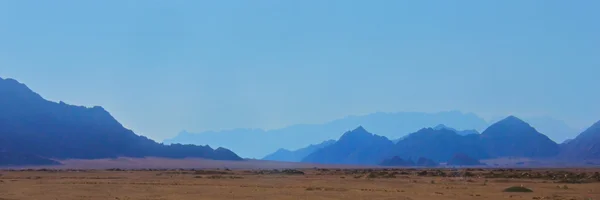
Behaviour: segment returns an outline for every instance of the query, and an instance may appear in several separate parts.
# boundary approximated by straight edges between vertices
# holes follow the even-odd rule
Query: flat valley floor
[[[533,170],[517,169],[327,169],[247,170],[222,169],[174,170],[67,170],[63,169],[57,170],[40,169],[34,170],[8,170],[0,171],[0,200],[28,199],[49,200],[105,200],[109,199],[122,200],[137,199],[141,200],[232,199],[272,199],[276,200],[293,199],[317,200],[322,199],[363,199],[367,200],[384,199],[416,199],[431,200],[454,199],[460,200],[471,199],[525,199],[600,200],[600,182],[597,169],[537,169]],[[533,192],[504,192],[503,190],[514,186],[524,186]]]

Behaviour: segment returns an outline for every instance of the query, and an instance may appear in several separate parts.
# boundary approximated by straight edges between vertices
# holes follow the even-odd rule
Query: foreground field
[[[510,170],[488,169],[441,170],[437,169],[426,170],[422,169],[333,169],[245,170],[214,169],[193,170],[116,170],[11,170],[0,171],[0,199],[57,199],[61,200],[78,199],[142,199],[147,200],[170,199],[333,199],[474,199],[569,199],[583,200],[600,199],[600,179],[597,170],[586,169],[550,170]],[[503,192],[511,186],[524,186],[534,192]]]

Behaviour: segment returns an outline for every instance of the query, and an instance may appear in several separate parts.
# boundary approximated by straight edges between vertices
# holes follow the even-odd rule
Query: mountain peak
[[[363,126],[359,126],[352,131],[353,132],[367,132],[365,128]]]
[[[433,128],[433,129],[437,130],[449,128],[445,125],[443,124],[438,124],[438,125]]]
[[[553,141],[522,120],[514,116],[510,116],[500,121],[495,123],[486,129],[481,135],[483,140],[483,144],[487,149],[488,152],[493,152],[491,156],[500,157],[510,156],[523,157],[550,157],[559,153],[559,146]]]
[[[484,133],[490,133],[503,134],[508,134],[520,132],[532,132],[530,133],[536,132],[537,134],[537,130],[536,130],[527,123],[524,121],[516,117],[511,115],[493,124],[484,131]],[[498,130],[496,131],[486,131],[488,130]]]
[[[338,141],[326,147],[320,149],[310,154],[302,160],[304,162],[330,164],[368,164],[366,165],[378,164],[383,159],[385,155],[393,146],[393,142],[385,137],[370,133],[360,126],[355,129],[347,132],[342,135]]]
[[[341,139],[351,137],[349,138],[364,137],[368,137],[373,135],[373,134],[369,132],[361,126],[360,126],[352,130],[347,132],[343,134],[341,138],[340,137],[340,141]]]
[[[443,124],[440,124],[438,125],[434,127],[433,126],[433,130],[448,130],[456,132],[457,132],[459,131],[455,129],[447,126]]]
[[[0,89],[4,88],[5,90],[7,89],[10,91],[17,91],[29,93],[35,93],[24,84],[14,79],[8,78],[4,78],[0,77]]]
[[[529,124],[517,117],[513,115],[511,115],[498,122],[499,123],[505,123],[513,125],[525,125],[529,126]]]

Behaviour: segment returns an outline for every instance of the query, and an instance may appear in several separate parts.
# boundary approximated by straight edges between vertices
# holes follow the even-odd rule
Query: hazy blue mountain
[[[394,144],[388,139],[386,137],[377,135],[370,133],[361,126],[353,130],[344,133],[337,142],[314,152],[302,160],[301,162],[331,164],[345,164],[368,165],[376,165],[385,159],[386,154]]]
[[[196,157],[212,159],[235,160],[241,160],[235,153],[223,148],[213,149],[208,146],[182,145],[162,145],[142,136],[140,136],[125,128],[104,109],[98,106],[91,108],[69,105],[63,102],[58,103],[45,100],[26,86],[12,79],[0,79],[0,150],[10,152],[14,155],[19,154],[61,159],[76,158],[86,159],[101,158],[108,158],[121,156],[136,157],[152,156],[177,158],[190,157]]]
[[[557,155],[560,150],[558,144],[551,140],[546,136],[540,133],[534,128],[519,118],[512,116],[510,116],[488,127],[481,135],[481,144],[492,157],[527,157],[531,158],[542,157],[549,157]]]
[[[258,129],[238,129],[222,131],[212,131],[197,133],[182,132],[178,135],[171,139],[164,140],[165,144],[173,143],[194,144],[203,145],[208,144],[212,146],[220,146],[228,148],[240,154],[241,156],[253,158],[261,158],[281,148],[288,149],[296,149],[324,141],[338,138],[340,133],[362,125],[362,126],[369,127],[370,131],[389,138],[400,138],[408,134],[416,131],[424,127],[432,127],[440,124],[444,124],[460,130],[467,129],[483,130],[487,126],[487,122],[481,118],[471,113],[463,113],[456,111],[451,112],[429,113],[410,112],[388,113],[381,112],[360,116],[352,116],[330,122],[324,124],[302,125],[296,125],[280,129],[266,131]]]
[[[600,159],[600,120],[580,134],[574,139],[567,142],[561,145],[562,148],[561,157],[571,159]]]
[[[452,131],[458,134],[459,135],[463,136],[473,134],[478,134],[480,133],[476,130],[458,130],[447,126],[443,124],[440,124],[432,128],[435,130],[442,130],[444,129]]]
[[[459,153],[466,154],[476,158],[486,158],[490,156],[485,151],[485,149],[479,144],[479,134],[470,134],[463,136],[450,129],[443,128],[439,129],[428,128],[424,128],[407,136],[403,139],[397,142],[388,154],[388,157],[397,156],[404,158],[411,158],[426,157],[438,162],[446,162],[456,154]]]
[[[328,146],[335,143],[337,141],[333,140],[328,140],[319,144],[313,145],[293,151],[292,151],[285,149],[280,149],[277,151],[264,157],[263,160],[283,161],[290,162],[299,162],[304,158],[310,154],[320,149]]]
[[[520,118],[529,124],[533,127],[535,127],[537,131],[545,135],[552,140],[557,143],[562,143],[566,140],[576,138],[577,134],[582,132],[583,130],[576,128],[572,127],[561,120],[546,116],[537,116],[533,117]],[[491,124],[495,123],[505,118],[506,117],[500,117],[491,121],[490,125]]]

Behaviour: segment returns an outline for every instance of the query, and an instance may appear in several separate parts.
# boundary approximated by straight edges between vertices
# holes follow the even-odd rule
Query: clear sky
[[[403,1],[399,0],[359,1],[342,0],[252,1],[104,0],[100,1],[62,0],[48,1],[0,0],[0,77],[10,77],[25,83],[47,99],[88,106],[102,105],[127,127],[143,135],[160,140],[174,135],[181,130],[198,131],[241,127],[252,128],[276,128],[299,123],[319,123],[353,114],[365,114],[378,111],[416,111],[433,112],[451,110],[473,112],[488,119],[509,114],[528,116],[551,116],[565,121],[574,127],[585,127],[600,119],[600,11],[600,1],[527,0],[485,1]]]

